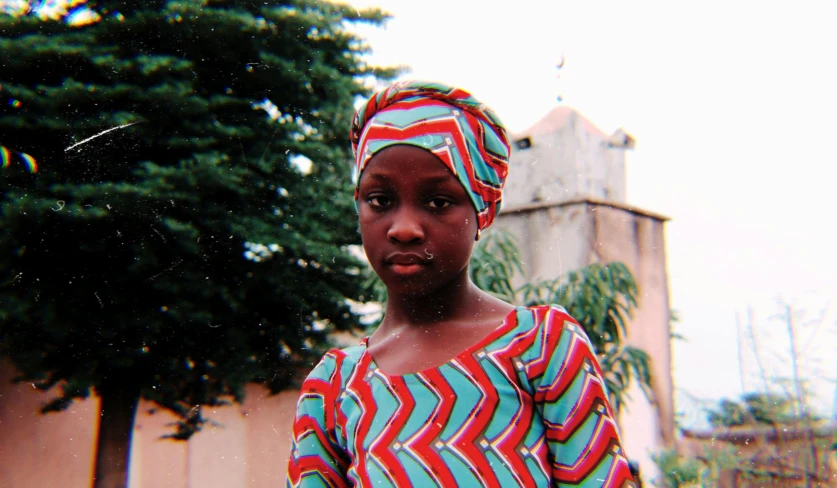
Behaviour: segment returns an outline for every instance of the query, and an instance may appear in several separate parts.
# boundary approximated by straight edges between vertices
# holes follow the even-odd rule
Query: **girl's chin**
[[[467,276],[467,266],[458,273],[453,273],[445,267],[423,264],[387,264],[375,271],[390,293],[414,295],[425,295],[458,283],[464,275]]]
[[[410,270],[406,272],[398,273],[393,272],[388,274],[388,276],[379,276],[385,284],[389,294],[424,295],[439,287],[428,276],[424,275],[423,270],[415,271]]]

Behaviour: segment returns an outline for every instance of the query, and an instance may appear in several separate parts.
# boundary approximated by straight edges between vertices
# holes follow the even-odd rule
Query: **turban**
[[[355,113],[351,128],[351,142],[356,161],[355,175],[357,179],[354,196],[357,209],[358,188],[357,183],[364,168],[375,153],[387,147],[398,144],[418,146],[437,156],[458,179],[467,192],[476,210],[479,230],[485,229],[492,223],[501,206],[502,190],[508,171],[510,148],[505,128],[493,111],[479,102],[466,91],[441,84],[415,81],[398,82],[374,95]]]

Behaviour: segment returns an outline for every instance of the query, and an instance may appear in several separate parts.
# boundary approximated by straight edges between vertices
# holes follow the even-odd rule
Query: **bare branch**
[[[763,384],[765,393],[770,391],[769,385],[764,367],[761,360],[761,352],[753,324],[752,311],[752,307],[748,306],[747,316],[749,333],[750,335],[752,347]]]

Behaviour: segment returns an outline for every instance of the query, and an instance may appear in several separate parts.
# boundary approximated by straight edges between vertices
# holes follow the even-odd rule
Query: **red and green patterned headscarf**
[[[468,193],[477,212],[479,230],[487,228],[500,210],[503,186],[507,177],[510,148],[505,128],[495,114],[465,91],[441,84],[416,81],[407,81],[397,83],[373,95],[356,113],[351,126],[351,141],[356,160],[356,177],[358,182],[365,166],[376,152],[396,144],[407,144],[424,148],[438,157],[459,180]],[[359,198],[356,185],[355,202]]]

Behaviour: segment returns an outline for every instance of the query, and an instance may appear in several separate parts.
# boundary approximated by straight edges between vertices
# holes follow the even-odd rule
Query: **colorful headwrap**
[[[441,84],[416,81],[407,81],[397,83],[371,97],[356,113],[351,126],[351,141],[356,160],[355,176],[359,182],[361,173],[373,155],[384,148],[398,144],[414,145],[430,151],[442,161],[459,180],[468,193],[477,213],[479,230],[485,229],[492,223],[501,206],[502,190],[508,171],[510,148],[505,128],[495,114],[465,91]],[[358,190],[356,184],[354,197],[357,206]]]

